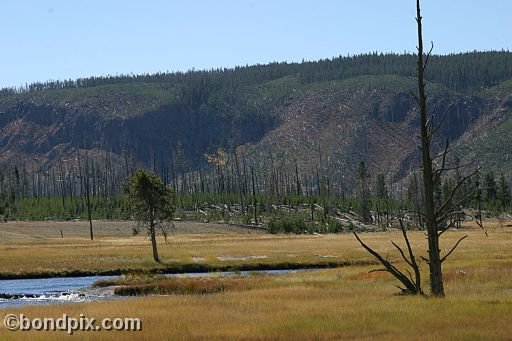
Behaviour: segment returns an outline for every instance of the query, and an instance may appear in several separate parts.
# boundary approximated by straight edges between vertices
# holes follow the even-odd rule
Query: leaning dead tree
[[[407,255],[398,244],[392,242],[393,246],[398,250],[402,258],[411,269],[407,269],[407,275],[396,267],[387,259],[383,257],[377,252],[364,243],[354,231],[354,235],[361,245],[383,265],[383,269],[372,270],[375,271],[386,271],[393,275],[403,286],[397,285],[403,294],[414,295],[424,295],[423,291],[421,287],[421,273],[415,256],[407,235],[407,231],[403,223],[402,219],[399,220],[401,229],[407,248]],[[414,279],[411,273],[412,269],[414,273]]]
[[[462,178],[457,182],[444,202],[436,206],[435,199],[435,184],[439,183],[444,172],[461,168],[447,166],[447,157],[450,152],[448,140],[446,140],[443,152],[438,155],[432,154],[432,142],[437,131],[441,128],[445,118],[451,107],[450,105],[437,121],[435,109],[429,114],[427,110],[427,100],[424,76],[433,48],[433,43],[428,53],[424,54],[422,31],[422,22],[420,0],[416,0],[418,47],[417,69],[418,81],[418,94],[412,94],[418,105],[420,113],[420,132],[422,159],[422,173],[424,193],[424,203],[423,212],[415,212],[424,218],[428,242],[428,257],[420,257],[429,265],[430,285],[430,293],[436,297],[445,297],[442,270],[442,264],[455,250],[468,235],[461,237],[448,252],[442,255],[439,242],[441,235],[454,226],[455,222],[451,217],[460,213],[459,207],[469,196],[465,197],[455,202],[452,200],[466,181],[479,171],[478,169]],[[399,287],[405,294],[423,294],[421,287],[421,278],[419,268],[408,238],[406,229],[400,220],[401,230],[407,246],[408,257],[397,244],[393,243],[405,262],[414,272],[416,278],[412,278],[411,272],[407,269],[408,277],[386,259],[367,245],[354,233],[357,239],[366,250],[380,261],[386,271],[390,273],[403,284],[405,288]],[[479,226],[483,228],[480,220]]]

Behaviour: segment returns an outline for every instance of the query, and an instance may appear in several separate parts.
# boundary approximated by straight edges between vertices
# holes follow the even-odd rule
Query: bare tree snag
[[[465,182],[478,172],[478,169],[471,173],[459,179],[444,203],[438,203],[437,208],[434,195],[436,190],[435,186],[440,180],[443,173],[450,170],[460,170],[460,166],[450,168],[446,166],[447,156],[450,152],[449,141],[445,141],[444,151],[439,155],[432,157],[431,148],[434,135],[443,123],[450,107],[445,112],[438,123],[435,122],[435,110],[429,115],[427,111],[427,97],[425,91],[425,84],[424,73],[433,50],[433,43],[428,53],[424,54],[423,46],[422,23],[420,0],[416,0],[416,12],[418,47],[417,67],[418,81],[418,94],[411,93],[418,105],[420,113],[420,133],[422,157],[422,168],[424,200],[422,209],[416,210],[421,213],[421,221],[425,221],[428,244],[428,258],[421,257],[429,265],[430,283],[430,290],[433,297],[445,297],[442,270],[442,264],[455,250],[467,236],[462,236],[442,258],[439,242],[439,237],[456,223],[450,218],[461,213],[459,207],[467,198],[458,199],[456,203],[452,203],[452,199]],[[405,253],[397,244],[393,244],[409,267],[413,269],[415,276],[414,280],[409,270],[409,277],[392,265],[389,261],[365,244],[361,240],[354,232],[355,237],[365,249],[382,263],[384,270],[390,273],[406,287],[401,288],[403,292],[411,294],[423,294],[421,287],[421,275],[403,223],[400,221],[401,230],[409,253],[408,258]],[[436,158],[441,158],[441,166],[435,168],[433,164]],[[478,224],[485,231],[479,219]]]
[[[431,294],[436,297],[445,297],[442,270],[442,264],[455,250],[467,236],[460,238],[445,256],[441,258],[441,250],[439,244],[439,237],[456,223],[450,218],[461,213],[459,206],[469,197],[464,197],[453,204],[452,200],[465,182],[478,173],[478,169],[471,173],[459,179],[446,200],[437,209],[434,198],[435,188],[435,183],[439,182],[443,173],[450,170],[458,171],[462,166],[450,167],[446,166],[447,155],[454,149],[449,150],[449,140],[445,141],[444,151],[439,155],[431,157],[431,144],[435,134],[442,125],[451,107],[450,105],[442,116],[439,123],[435,124],[435,109],[428,117],[425,89],[424,73],[433,49],[433,45],[424,58],[422,30],[422,21],[420,5],[420,0],[416,0],[418,41],[418,58],[417,62],[418,80],[418,95],[414,97],[418,104],[420,110],[422,166],[425,201],[425,216],[428,244],[428,261],[430,276],[430,286]],[[441,168],[434,168],[433,161],[441,156]],[[480,227],[484,230],[480,220]]]
[[[418,54],[417,66],[418,76],[418,95],[416,98],[420,111],[422,164],[423,180],[425,200],[425,215],[428,244],[428,261],[430,273],[430,287],[432,295],[440,297],[445,296],[444,291],[441,264],[439,240],[439,236],[437,232],[437,225],[435,213],[434,198],[434,179],[431,154],[431,145],[432,131],[430,128],[433,122],[427,119],[427,110],[425,89],[424,74],[430,54],[428,54],[424,63],[424,57],[422,31],[422,21],[420,5],[420,0],[417,0],[417,12]]]
[[[410,271],[407,270],[408,275],[406,275],[396,267],[388,260],[383,257],[377,252],[364,243],[355,232],[353,234],[361,245],[365,249],[379,261],[385,268],[373,271],[384,271],[388,272],[396,278],[404,287],[396,286],[401,290],[402,294],[411,295],[424,295],[421,285],[421,274],[408,238],[406,229],[401,219],[400,220],[400,224],[403,236],[406,243],[408,253],[408,257],[397,243],[392,242],[393,246],[398,250],[402,258],[414,273],[414,280]]]
[[[89,160],[88,154],[86,151],[85,158],[85,162],[84,169],[82,172],[81,159],[80,153],[78,153],[78,166],[80,170],[81,183],[81,187],[84,189],[83,194],[85,198],[87,209],[87,213],[89,224],[89,233],[91,241],[94,240],[93,228],[91,211],[90,188]],[[83,174],[83,179],[82,177]]]
[[[255,184],[254,165],[251,169],[252,186],[253,202],[253,210],[255,225],[258,225],[257,212],[257,204],[256,193]]]

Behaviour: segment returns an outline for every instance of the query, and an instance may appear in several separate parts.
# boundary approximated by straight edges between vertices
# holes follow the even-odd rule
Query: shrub
[[[290,233],[301,234],[306,232],[311,233],[314,231],[313,225],[307,226],[303,219],[297,218],[291,218],[287,217],[285,218],[273,218],[269,221],[268,226],[268,232],[273,234],[282,233]]]
[[[331,218],[331,219],[328,220],[328,233],[339,233],[343,231],[343,226],[340,221]]]

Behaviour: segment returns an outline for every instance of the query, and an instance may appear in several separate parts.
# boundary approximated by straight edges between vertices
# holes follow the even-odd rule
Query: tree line
[[[239,66],[232,68],[220,68],[208,70],[191,70],[184,72],[160,72],[152,74],[128,74],[96,76],[71,80],[51,80],[31,83],[16,87],[7,87],[0,89],[0,96],[63,89],[85,88],[116,84],[139,83],[157,83],[180,88],[183,102],[197,107],[206,102],[209,96],[222,89],[236,89],[242,86],[267,82],[291,75],[296,75],[302,84],[317,82],[344,79],[365,75],[385,75],[390,74],[408,77],[416,77],[415,55],[410,53],[373,53],[343,56],[313,61],[303,61],[299,63],[276,62],[263,65]],[[504,80],[512,78],[512,54],[509,50],[480,52],[476,51],[463,53],[431,56],[429,72],[425,80],[440,83],[455,90],[476,90],[495,85]]]
[[[266,216],[302,212],[299,217],[311,221],[327,221],[343,212],[353,212],[355,220],[384,227],[390,216],[408,209],[418,213],[409,215],[418,228],[424,228],[424,221],[421,217],[425,200],[419,173],[412,173],[405,182],[395,183],[383,173],[371,174],[362,161],[355,171],[341,171],[326,156],[310,168],[303,167],[298,161],[269,157],[262,160],[256,160],[239,151],[228,153],[219,148],[215,153],[203,155],[205,162],[198,164],[192,170],[180,153],[173,153],[167,163],[157,162],[157,156],[153,156],[151,164],[145,166],[137,163],[131,153],[125,153],[121,156],[107,152],[96,153],[80,150],[71,157],[57,161],[54,167],[46,169],[30,169],[21,163],[0,169],[0,214],[6,219],[36,219],[55,218],[64,219],[83,218],[130,219],[132,214],[123,189],[123,184],[140,168],[144,168],[158,176],[173,193],[178,211],[186,219],[229,219],[229,214],[235,214],[239,222],[258,224]],[[510,184],[504,174],[490,171],[486,173],[481,172],[463,184],[451,201],[460,203],[463,208],[481,209],[493,216],[511,210]],[[435,201],[442,202],[448,200],[451,192],[462,176],[457,170],[446,175],[435,184]]]

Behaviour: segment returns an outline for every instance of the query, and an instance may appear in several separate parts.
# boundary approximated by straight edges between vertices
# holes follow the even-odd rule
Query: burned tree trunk
[[[429,123],[427,117],[427,110],[425,89],[424,74],[430,52],[427,56],[427,60],[425,62],[423,56],[422,20],[420,6],[420,0],[417,0],[417,13],[418,49],[417,72],[418,70],[418,97],[416,97],[420,110],[421,138],[422,164],[423,180],[425,200],[425,216],[428,241],[428,252],[430,276],[430,284],[432,295],[441,297],[444,296],[444,291],[442,275],[440,251],[434,202],[434,180],[430,147],[432,135],[432,131],[429,131]]]
[[[93,228],[92,219],[91,207],[90,190],[90,182],[89,163],[89,159],[88,154],[86,151],[85,160],[85,169],[83,173],[84,174],[83,185],[85,189],[85,197],[87,210],[87,214],[89,223],[89,228],[90,240],[94,240]]]
[[[433,297],[445,297],[442,270],[442,264],[454,251],[467,236],[461,237],[445,255],[441,257],[441,251],[439,243],[440,236],[455,224],[453,220],[447,224],[448,219],[460,213],[459,207],[467,198],[458,199],[454,204],[452,200],[457,192],[467,180],[477,173],[479,169],[459,180],[447,197],[444,203],[436,205],[434,196],[436,188],[435,184],[440,183],[441,175],[446,171],[452,169],[457,170],[461,167],[450,168],[446,166],[446,159],[450,151],[448,141],[446,141],[444,150],[440,155],[432,156],[431,151],[431,143],[435,134],[442,125],[450,107],[445,112],[437,122],[435,122],[435,110],[431,113],[427,114],[427,97],[425,93],[425,84],[424,73],[433,49],[433,44],[429,52],[425,54],[423,49],[422,22],[420,0],[416,0],[418,45],[417,71],[418,75],[418,94],[413,96],[418,104],[420,115],[420,133],[422,157],[422,171],[424,196],[423,211],[416,211],[425,219],[428,242],[428,258],[423,258],[429,264],[430,284],[430,290]],[[415,271],[415,281],[409,275],[409,279],[388,261],[361,241],[356,234],[357,239],[365,249],[377,258],[384,266],[384,270],[389,272],[405,286],[404,292],[411,293],[421,293],[421,290],[411,290],[415,283],[420,284],[420,273],[407,237],[403,224],[401,223],[402,232],[409,251],[409,258],[407,258],[399,247],[393,243],[405,261]],[[433,160],[441,158],[441,166],[433,168]],[[484,229],[480,221],[479,226]]]
[[[255,184],[254,165],[251,169],[252,185],[253,203],[253,210],[255,225],[258,225],[257,212],[257,204],[256,193]]]

